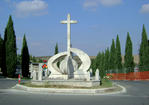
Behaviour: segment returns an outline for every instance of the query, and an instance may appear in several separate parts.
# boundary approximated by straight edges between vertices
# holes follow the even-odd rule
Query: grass
[[[27,82],[21,83],[21,85],[28,86],[28,87],[41,88],[66,88],[79,89],[93,89],[104,88],[108,88],[113,86],[111,81],[106,79],[103,79],[102,81],[102,85],[94,87],[76,87],[72,86],[60,85],[49,85],[46,83],[43,85],[37,85],[30,83],[32,82]]]
[[[102,85],[101,86],[102,88],[111,87],[113,86],[112,81],[111,81],[107,79],[102,79]]]

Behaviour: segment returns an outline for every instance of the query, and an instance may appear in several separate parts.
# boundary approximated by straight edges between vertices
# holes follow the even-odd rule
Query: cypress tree
[[[124,61],[124,67],[125,67],[127,71],[126,70],[127,74],[129,72],[133,72],[134,70],[134,62],[133,58],[134,60],[133,55],[132,46],[132,42],[128,31],[127,36],[125,48],[125,52]]]
[[[110,72],[108,71],[109,69],[109,61],[110,55],[109,48],[107,48],[105,52],[105,58],[104,63],[105,61],[104,65],[105,63],[105,68],[106,72]]]
[[[95,72],[97,68],[96,63],[96,59],[91,59],[91,66],[93,74],[94,76],[95,74]]]
[[[102,78],[104,77],[106,72],[105,71],[105,61],[104,63],[105,59],[105,55],[104,52],[102,52],[101,57],[101,61],[100,66],[101,68],[99,70],[101,79]]]
[[[22,59],[21,59],[22,73],[23,77],[28,77],[29,75],[29,64],[30,58],[28,48],[26,38],[24,33],[22,48],[21,55]]]
[[[105,59],[105,55],[103,51],[101,54],[101,63],[100,64],[101,70],[105,70],[105,61],[104,63]]]
[[[96,69],[99,68],[97,69],[102,69],[101,66],[101,61],[102,63],[101,56],[102,56],[100,51],[97,55],[97,56],[95,60],[96,64]]]
[[[6,68],[4,67],[6,69],[8,77],[14,77],[15,75],[16,70],[17,58],[17,54],[16,41],[15,30],[14,32],[13,22],[10,14],[9,19],[7,25],[5,29],[4,42],[5,50],[5,54],[6,54],[4,59],[5,61],[4,63],[6,64]]]
[[[122,62],[121,53],[121,49],[119,37],[117,34],[116,43],[116,69],[120,70],[118,71],[121,72],[122,66]]]
[[[54,55],[55,53],[55,55],[58,54],[59,50],[58,52],[58,44],[56,42],[55,51]]]
[[[100,77],[103,78],[105,69],[105,65],[104,62],[105,64],[104,59],[104,52],[100,53],[102,52],[99,52],[96,58],[96,59],[95,63],[96,62],[95,66],[96,64],[96,70],[98,67],[99,71]]]
[[[0,36],[0,68],[2,71],[2,63],[3,51],[3,39],[1,38],[1,34]]]
[[[112,71],[113,70],[114,73],[114,69],[116,68],[116,61],[115,54],[116,50],[115,52],[116,47],[115,49],[115,44],[114,39],[112,39],[112,43],[110,51],[110,58],[109,67]]]
[[[7,37],[7,29],[5,29],[4,37],[3,44],[2,50],[3,48],[2,52],[2,56],[3,54],[2,59],[2,67],[1,67],[3,75],[4,76],[6,77],[7,75],[6,60],[6,48],[5,44]]]
[[[149,47],[148,42],[147,35],[144,23],[143,25],[142,34],[142,40],[141,41],[139,53],[140,60],[139,64],[141,72],[142,71],[148,70],[149,66]]]

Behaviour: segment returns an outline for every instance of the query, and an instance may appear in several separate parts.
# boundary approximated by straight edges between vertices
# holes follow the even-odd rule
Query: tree
[[[55,53],[55,55],[58,54],[59,50],[58,52],[58,44],[56,42],[55,51],[54,55]]]
[[[5,29],[4,42],[5,58],[3,58],[5,62],[3,63],[5,63],[4,66],[5,66],[6,63],[6,68],[4,67],[5,68],[7,72],[8,77],[14,77],[15,75],[16,69],[17,59],[17,55],[16,40],[15,32],[14,30],[13,23],[11,15],[10,14],[9,19],[7,25]]]
[[[22,59],[20,60],[22,60],[21,64],[22,68],[22,73],[23,77],[28,77],[29,75],[29,66],[30,58],[28,48],[26,38],[24,33],[22,48],[21,55]]]
[[[4,37],[2,51],[3,52],[2,55],[3,53],[2,59],[2,63],[1,67],[3,75],[4,76],[6,77],[7,75],[6,60],[6,48],[5,44],[7,37],[7,29],[5,29]]]
[[[139,64],[141,72],[142,71],[148,70],[149,66],[149,47],[148,42],[147,35],[144,23],[143,25],[142,34],[142,40],[141,41],[139,53],[140,60]]]
[[[99,69],[99,73],[101,78],[102,78],[106,75],[105,72],[106,74],[105,69],[105,61],[104,63],[105,59],[105,55],[103,51],[101,54],[101,61]]]
[[[91,59],[91,67],[89,68],[93,68],[92,69],[93,74],[94,76],[97,68],[96,63],[96,59]]]
[[[32,61],[33,63],[37,63],[37,60],[35,56],[32,56]]]
[[[98,67],[99,71],[103,68],[102,65],[102,54],[103,53],[99,52],[96,57],[95,61],[96,65],[96,70]]]
[[[104,65],[105,63],[105,69],[107,73],[109,70],[109,61],[110,55],[109,48],[107,48],[105,52],[105,58],[104,63],[105,61]]]
[[[114,39],[112,39],[112,43],[110,51],[110,58],[109,67],[112,71],[113,70],[116,68],[116,56],[115,58],[116,54],[115,51],[116,53],[115,48],[116,50],[115,45]]]
[[[1,34],[0,36],[0,70],[2,67],[2,63],[3,51],[3,39],[1,38]]]
[[[116,52],[115,50],[116,54],[116,69],[120,70],[118,71],[121,72],[122,66],[122,62],[121,53],[121,49],[119,37],[117,34],[116,43]]]
[[[104,52],[101,53],[100,51],[97,55],[97,56],[94,62],[95,62],[94,67],[95,68],[97,69],[98,67],[100,76],[102,79],[105,75],[105,64],[104,59],[105,61],[105,56]]]
[[[125,67],[127,71],[126,70],[127,74],[129,72],[133,72],[134,70],[134,62],[133,58],[134,60],[133,55],[132,46],[132,42],[128,31],[127,36],[125,48],[125,52],[124,61],[124,67]]]

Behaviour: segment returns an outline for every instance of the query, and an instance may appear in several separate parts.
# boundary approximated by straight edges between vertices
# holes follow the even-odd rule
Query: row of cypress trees
[[[12,18],[10,14],[9,19],[7,25],[5,29],[4,35],[4,39],[3,40],[0,35],[0,66],[2,72],[4,76],[11,77],[15,77],[16,73],[17,61],[17,51],[16,40],[16,36],[15,34]],[[22,49],[21,54],[22,63],[21,61],[22,69],[22,74],[24,77],[28,77],[29,71],[29,53],[26,40],[25,36],[24,34],[23,43]]]
[[[125,49],[124,62],[122,65],[122,60],[121,47],[119,37],[117,34],[116,42],[116,44],[113,38],[112,41],[110,51],[108,47],[104,52],[99,52],[96,57],[95,59],[92,59],[92,63],[91,67],[93,70],[93,74],[97,68],[99,69],[101,78],[103,78],[103,76],[107,73],[111,73],[109,72],[116,73],[123,73],[134,72],[134,66],[135,66],[133,54],[133,46],[129,32],[127,34]],[[139,64],[140,71],[148,71],[149,69],[149,45],[147,35],[144,24],[143,26],[142,33],[142,38],[139,51],[139,58],[140,58],[139,62],[138,66]]]

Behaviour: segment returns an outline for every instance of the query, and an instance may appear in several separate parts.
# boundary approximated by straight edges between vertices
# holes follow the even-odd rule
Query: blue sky
[[[115,40],[118,33],[121,43],[122,54],[124,54],[125,48],[125,44],[127,33],[129,31],[133,44],[133,53],[138,55],[139,44],[140,44],[142,28],[143,24],[145,24],[146,30],[149,35],[149,0],[0,0],[0,33],[3,37],[5,28],[10,14],[12,15],[17,41],[18,53],[20,53],[22,45],[22,39],[24,34],[26,34],[29,50],[30,54],[37,56],[48,56],[54,54],[54,48],[57,42],[59,47],[59,51],[61,52],[66,50],[67,40],[66,41],[67,35],[66,24],[60,24],[60,20],[66,20],[68,12],[69,14],[70,12],[72,20],[76,20],[79,22],[76,24],[71,24],[71,43],[74,48],[78,48],[82,50],[91,56],[95,56],[100,51],[104,51],[106,48],[111,46],[112,41],[113,37]]]

